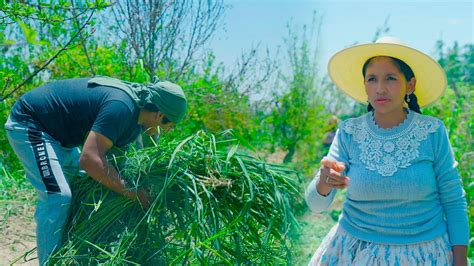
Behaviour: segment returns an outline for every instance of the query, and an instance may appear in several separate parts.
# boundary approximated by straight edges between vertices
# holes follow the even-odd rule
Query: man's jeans
[[[19,122],[9,117],[5,125],[8,139],[14,151],[25,168],[26,176],[35,188],[37,193],[38,199],[35,215],[36,224],[37,246],[38,257],[40,265],[44,265],[53,251],[60,246],[63,232],[63,228],[66,221],[71,200],[71,192],[68,179],[74,177],[79,170],[78,164],[80,154],[78,148],[66,148],[61,146],[59,142],[46,133],[38,130],[35,124],[27,122]]]

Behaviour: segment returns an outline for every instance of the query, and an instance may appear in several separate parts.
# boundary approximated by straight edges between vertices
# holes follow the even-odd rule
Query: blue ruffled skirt
[[[378,244],[360,240],[353,237],[343,229],[337,223],[324,239],[312,258],[309,265],[361,265],[365,266],[370,265],[388,265],[392,266],[403,265],[437,265],[448,266],[453,265],[453,256],[451,247],[447,233],[433,240],[416,244],[400,245]]]

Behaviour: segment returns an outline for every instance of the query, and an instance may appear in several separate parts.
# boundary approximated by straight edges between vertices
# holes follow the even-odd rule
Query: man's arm
[[[136,193],[127,189],[125,181],[121,177],[115,168],[107,162],[106,155],[107,151],[111,149],[113,145],[112,141],[100,133],[91,130],[84,144],[80,159],[80,166],[95,180],[110,189],[130,199],[135,200],[139,199],[146,209],[149,203],[146,199],[146,195],[140,192]]]

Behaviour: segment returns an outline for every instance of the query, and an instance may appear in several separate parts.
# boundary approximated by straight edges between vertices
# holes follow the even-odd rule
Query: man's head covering
[[[143,84],[124,81],[118,79],[102,76],[98,76],[89,80],[88,83],[116,88],[126,92],[134,101],[139,108],[143,108],[148,104],[153,104],[171,121],[177,123],[185,118],[187,107],[187,101],[184,93],[181,87],[178,85],[168,81],[160,81],[155,79],[154,82],[147,84]]]
[[[150,99],[151,103],[155,104],[162,113],[170,120],[175,123],[180,121],[185,118],[187,107],[187,103],[186,98],[182,89],[179,85],[173,83],[168,81],[158,81],[150,86]]]

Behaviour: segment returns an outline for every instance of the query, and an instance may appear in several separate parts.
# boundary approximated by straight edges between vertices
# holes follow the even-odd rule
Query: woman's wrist
[[[467,246],[461,245],[454,245],[453,248],[454,265],[457,266],[463,266],[467,265]]]
[[[325,181],[324,177],[320,176],[320,178],[317,184],[316,185],[316,190],[321,196],[326,197],[331,193],[332,189],[332,188],[324,183]]]

